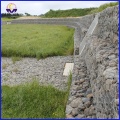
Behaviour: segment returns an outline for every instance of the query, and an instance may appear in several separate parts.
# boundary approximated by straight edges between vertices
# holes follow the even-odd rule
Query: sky
[[[1,1],[1,13],[7,13],[6,10],[7,5],[10,3],[14,3],[17,7],[17,13],[23,13],[21,14],[28,13],[32,15],[40,15],[45,13],[49,11],[50,9],[55,10],[63,10],[75,8],[85,8],[94,7],[98,7],[103,4],[105,3],[114,2],[116,1]]]

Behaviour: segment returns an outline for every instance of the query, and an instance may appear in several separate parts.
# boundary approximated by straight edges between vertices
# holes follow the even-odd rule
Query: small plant
[[[23,58],[19,57],[12,57],[13,64],[15,64],[16,61],[19,61]]]
[[[14,72],[16,73],[19,72],[18,68],[14,68],[13,71]]]
[[[2,79],[5,81],[7,81],[9,76],[9,74],[6,74],[4,78]]]
[[[66,97],[66,101],[65,101],[67,105],[68,96],[69,98],[69,93],[72,81],[72,75],[71,71],[68,77],[68,82],[67,83],[68,87],[66,93],[67,91]]]
[[[3,80],[6,81],[8,80],[8,77],[4,77]]]
[[[70,90],[72,79],[72,73],[70,71],[70,74],[68,78],[68,92]]]
[[[2,69],[6,69],[7,68],[7,64],[3,63],[5,64],[2,64]]]

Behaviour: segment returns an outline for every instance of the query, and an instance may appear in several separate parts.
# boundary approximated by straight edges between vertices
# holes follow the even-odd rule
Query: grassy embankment
[[[51,86],[40,86],[36,81],[32,83],[28,83],[24,85],[21,85],[12,87],[6,86],[2,86],[2,118],[65,118],[65,110],[68,97],[69,93],[70,86],[72,77],[72,75],[70,75],[68,81],[68,89],[65,91],[60,91],[56,89]]]
[[[74,48],[74,41],[73,39],[74,29],[63,26],[53,25],[44,25],[26,24],[27,25],[19,24],[11,25],[13,24],[9,25],[3,25],[2,28],[2,56],[9,57],[35,57],[39,59],[41,58],[45,58],[51,56],[56,56],[61,55],[59,56],[65,55],[69,55],[73,54]]]
[[[96,9],[91,11],[90,14],[96,13],[100,12],[109,7],[112,7],[118,5],[118,2],[110,2],[112,3],[107,3],[102,5]]]
[[[51,10],[46,13],[40,17],[50,18],[55,17],[78,17],[87,15],[95,13],[100,12],[107,8],[107,7],[111,7],[119,4],[117,3],[119,2],[110,2],[112,3],[108,3],[104,4],[97,8],[98,7],[94,8],[90,8],[78,9],[74,8],[76,9],[62,10]]]

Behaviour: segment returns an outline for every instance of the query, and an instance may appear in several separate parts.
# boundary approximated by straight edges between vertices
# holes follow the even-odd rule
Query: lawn
[[[56,56],[61,55],[59,56],[65,55],[69,55],[73,54],[74,48],[74,43],[73,38],[74,30],[75,29],[64,26],[58,25],[50,25],[32,24],[12,24],[8,25],[3,25],[2,28],[2,56],[11,57],[35,57],[39,59],[51,56]]]
[[[72,77],[72,75],[70,75],[68,81],[68,89],[65,91],[60,91],[56,89],[51,86],[43,86],[39,85],[37,81],[35,81],[32,83],[26,83],[25,85],[21,85],[12,87],[6,86],[2,86],[2,118],[65,118],[65,110],[68,97],[69,93],[70,86]]]

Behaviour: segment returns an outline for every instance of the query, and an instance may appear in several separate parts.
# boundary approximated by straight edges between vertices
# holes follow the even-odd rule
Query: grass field
[[[2,86],[2,118],[65,118],[65,113],[66,103],[68,98],[72,75],[70,75],[68,81],[68,90],[64,91],[60,91],[56,89],[51,86],[40,86],[36,81],[32,83],[28,83],[24,85],[21,85],[12,87],[6,86]]]
[[[74,30],[73,28],[69,28],[65,26],[51,25],[44,25],[26,24],[18,24],[14,25],[13,24],[9,25],[3,25],[2,28],[2,56],[13,57],[37,57],[38,59],[43,58],[50,56],[65,55],[69,55],[73,54],[74,48],[74,43],[73,38]]]

